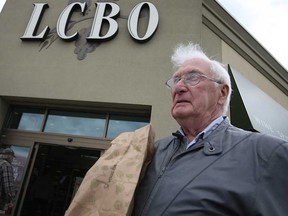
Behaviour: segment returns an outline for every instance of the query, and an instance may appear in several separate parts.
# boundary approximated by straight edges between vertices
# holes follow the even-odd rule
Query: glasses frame
[[[169,79],[165,82],[165,84],[169,89],[173,89],[177,83],[178,83],[183,79],[184,84],[187,85],[191,86],[195,86],[199,84],[201,80],[201,78],[205,78],[213,82],[220,84],[222,84],[222,81],[220,80],[213,79],[203,74],[196,72],[188,72],[190,73],[186,73],[180,77],[178,77],[176,76]],[[188,80],[186,79],[187,75],[192,75],[190,74],[194,75],[195,78],[195,82],[191,83],[191,80]],[[175,82],[175,78],[177,77],[178,78],[177,82]]]

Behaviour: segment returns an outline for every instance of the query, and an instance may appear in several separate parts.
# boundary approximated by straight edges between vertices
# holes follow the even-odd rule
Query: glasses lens
[[[173,83],[173,79],[172,78],[168,80],[167,79],[166,83],[165,83],[168,88],[173,88],[174,84]]]
[[[188,73],[186,74],[184,80],[185,78],[185,83],[190,85],[193,86],[199,83],[200,79],[198,78],[200,77],[199,74],[193,73]]]
[[[181,79],[181,78],[177,76],[172,78],[173,80],[173,84],[176,85]]]
[[[167,85],[171,88],[172,88],[182,79],[178,77],[173,77],[167,81],[166,84]]]

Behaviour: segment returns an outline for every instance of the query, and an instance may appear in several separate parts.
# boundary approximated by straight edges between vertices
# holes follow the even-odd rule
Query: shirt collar
[[[221,116],[211,122],[207,127],[194,138],[195,139],[191,141],[191,142],[187,144],[187,149],[197,142],[201,139],[204,139],[212,133],[215,128],[216,130],[216,127],[226,118],[223,116]],[[179,128],[178,131],[184,136],[185,136],[184,132],[182,128]]]

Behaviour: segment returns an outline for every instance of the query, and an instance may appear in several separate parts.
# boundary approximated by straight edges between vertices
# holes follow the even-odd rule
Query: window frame
[[[149,124],[151,117],[151,106],[132,106],[114,106],[109,105],[108,107],[104,106],[94,107],[89,107],[83,108],[85,107],[71,106],[67,107],[57,106],[39,106],[15,104],[10,104],[10,106],[5,119],[2,130],[5,131],[15,131],[23,133],[38,134],[36,133],[44,134],[48,134],[56,136],[60,136],[79,137],[91,139],[102,139],[111,140],[116,137],[109,138],[107,137],[109,128],[109,124],[110,116],[123,116],[123,118],[128,117],[128,119],[132,117],[143,119],[147,118],[147,124]],[[101,137],[81,135],[69,134],[58,133],[48,132],[44,132],[47,121],[50,111],[64,112],[71,113],[78,113],[82,115],[86,113],[98,115],[106,115],[104,130],[103,136]],[[43,110],[44,116],[41,127],[40,131],[33,131],[9,128],[8,124],[11,119],[12,113],[14,109],[30,110]],[[28,113],[33,113],[32,111]]]

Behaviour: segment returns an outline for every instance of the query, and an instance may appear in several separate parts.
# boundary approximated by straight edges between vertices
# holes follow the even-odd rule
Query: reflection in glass
[[[107,134],[107,138],[113,138],[117,137],[120,133],[126,132],[133,131],[142,127],[143,127],[149,123],[148,119],[144,117],[126,116],[115,115],[111,115],[109,121],[108,131]]]
[[[29,147],[13,146],[15,145],[11,146],[15,154],[15,157],[12,163],[14,174],[15,184],[18,191],[21,182],[24,175],[24,173],[28,156],[29,154],[30,149]]]
[[[41,128],[44,117],[44,110],[28,109],[19,109],[15,108],[11,113],[10,119],[8,123],[8,128],[15,129],[31,131],[41,131]]]
[[[15,198],[17,198],[17,195],[20,190],[20,188],[22,181],[24,177],[25,172],[27,165],[30,148],[28,147],[24,147],[13,145],[6,145],[2,144],[1,147],[2,148],[10,148],[14,151],[15,155],[15,156],[13,159],[12,163],[14,182],[13,182],[15,193]],[[7,208],[6,206],[6,214],[2,214],[7,216],[10,215],[11,215],[12,208]],[[15,206],[15,201],[17,200],[14,200],[12,206]],[[3,207],[2,211],[4,209]]]
[[[55,111],[51,111],[48,116],[44,131],[45,132],[49,132],[61,134],[82,135],[94,137],[103,137],[104,133],[106,119],[106,115],[97,114],[91,113],[85,113],[67,112]]]

